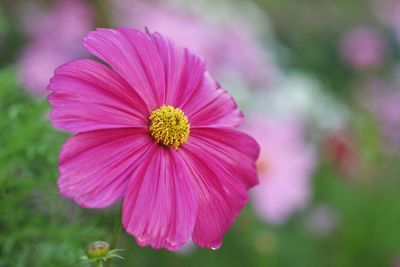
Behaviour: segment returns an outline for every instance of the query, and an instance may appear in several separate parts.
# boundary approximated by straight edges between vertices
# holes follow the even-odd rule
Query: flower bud
[[[89,259],[103,258],[104,257],[109,253],[109,245],[107,242],[101,241],[96,241],[89,244],[86,249],[86,254]]]

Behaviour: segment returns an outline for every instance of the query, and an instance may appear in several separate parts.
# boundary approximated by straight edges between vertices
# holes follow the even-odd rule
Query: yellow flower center
[[[171,146],[175,149],[178,149],[180,145],[186,142],[189,136],[190,130],[190,125],[187,118],[182,110],[169,105],[164,105],[159,108],[151,112],[150,117],[149,115],[150,125],[149,129],[151,135],[157,142],[166,146]]]

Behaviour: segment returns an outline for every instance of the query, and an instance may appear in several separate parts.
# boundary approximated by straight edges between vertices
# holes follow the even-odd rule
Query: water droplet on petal
[[[214,244],[211,248],[213,250],[217,250],[221,247],[222,243],[221,242],[219,243]]]

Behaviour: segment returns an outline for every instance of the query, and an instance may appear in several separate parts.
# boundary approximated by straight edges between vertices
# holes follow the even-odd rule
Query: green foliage
[[[88,241],[104,235],[104,230],[96,226],[96,222],[88,218],[82,219],[81,210],[59,196],[56,187],[58,151],[66,135],[53,130],[47,120],[48,106],[45,101],[40,101],[29,96],[16,84],[14,69],[8,68],[0,72],[0,197],[0,266],[20,267],[24,266],[69,266],[81,255],[81,251]]]

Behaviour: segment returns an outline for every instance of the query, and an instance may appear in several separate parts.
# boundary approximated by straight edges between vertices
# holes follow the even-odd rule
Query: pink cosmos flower
[[[255,166],[259,151],[257,143],[249,136],[235,129],[242,123],[243,116],[232,99],[207,72],[203,60],[157,33],[146,33],[126,28],[117,29],[99,29],[88,34],[83,44],[89,52],[106,62],[109,66],[90,60],[73,61],[58,68],[48,87],[52,92],[48,99],[52,106],[51,119],[55,126],[76,134],[64,144],[60,155],[58,188],[63,196],[74,199],[79,205],[89,208],[105,208],[122,198],[122,223],[127,232],[135,237],[138,245],[175,250],[183,246],[190,237],[199,247],[220,248],[223,235],[247,201],[247,190],[258,183]]]
[[[267,118],[253,120],[248,127],[249,131],[256,139],[260,143],[261,151],[260,157],[257,163],[260,180],[260,184],[253,192],[255,210],[260,217],[268,223],[277,224],[283,223],[294,212],[304,207],[307,203],[309,199],[311,191],[311,180],[312,174],[315,164],[315,158],[310,148],[306,146],[304,138],[304,130],[302,126],[299,122],[287,120],[280,120]]]
[[[46,86],[55,68],[67,61],[81,57],[85,54],[84,50],[74,45],[83,38],[86,33],[92,28],[92,18],[89,7],[85,5],[83,1],[75,0],[60,0],[55,2],[55,6],[51,9],[47,10],[40,10],[32,6],[27,14],[23,14],[23,18],[26,19],[24,27],[31,40],[22,52],[18,63],[19,67],[19,78],[21,82],[32,94],[41,96],[47,94]]]
[[[364,27],[359,27],[347,32],[342,41],[341,48],[341,55],[344,61],[352,67],[356,69],[362,70],[379,67],[383,60],[385,53],[385,43],[382,37],[378,31],[372,28]]]

